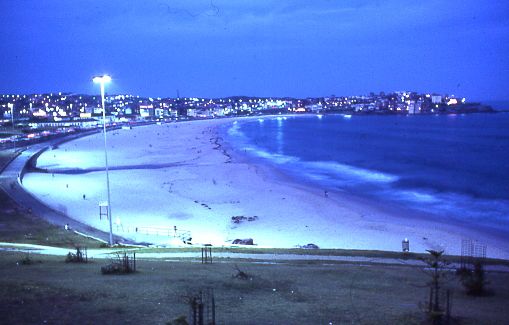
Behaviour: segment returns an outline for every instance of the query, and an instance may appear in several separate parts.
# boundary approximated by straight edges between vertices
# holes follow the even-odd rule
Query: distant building
[[[307,111],[309,111],[315,113],[320,112],[323,108],[321,103],[317,103],[317,104],[306,105],[305,107]]]
[[[39,129],[52,128],[66,128],[70,127],[85,128],[94,128],[98,126],[99,122],[95,119],[78,119],[74,120],[56,121],[33,122],[29,123],[30,127]]]
[[[447,101],[447,105],[454,105],[458,104],[458,100],[455,98],[451,98]]]
[[[442,96],[440,95],[432,95],[431,97],[433,105],[434,104],[441,104],[442,102]]]
[[[165,110],[161,108],[156,108],[154,111],[154,115],[157,117],[161,118],[164,117],[165,113]]]
[[[224,117],[226,114],[225,108],[221,107],[217,107],[213,109],[213,115],[219,117]]]
[[[363,110],[364,109],[364,105],[362,104],[354,104],[352,105],[351,105],[354,110],[354,111],[359,112]]]
[[[409,105],[408,106],[408,113],[411,114],[417,114],[421,113],[422,101],[418,100],[419,101],[410,101]]]
[[[173,118],[178,118],[179,114],[177,109],[170,109],[169,112],[170,117]]]
[[[139,106],[140,112],[140,116],[144,118],[154,117],[155,113],[155,112],[154,108],[152,104],[140,104]]]

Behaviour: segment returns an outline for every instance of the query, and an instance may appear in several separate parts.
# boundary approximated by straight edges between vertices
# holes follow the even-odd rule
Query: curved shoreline
[[[387,213],[342,193],[334,193],[328,198],[323,198],[323,192],[293,180],[282,172],[242,154],[226,141],[218,128],[234,121],[233,120],[197,121],[166,125],[168,134],[167,138],[176,139],[172,145],[163,144],[178,156],[194,161],[186,166],[175,166],[157,171],[152,178],[138,171],[114,171],[115,178],[144,178],[141,183],[131,182],[122,186],[126,204],[135,197],[130,192],[136,186],[146,186],[150,181],[153,196],[165,196],[169,199],[143,198],[140,202],[146,202],[148,208],[142,213],[136,206],[121,207],[117,196],[112,201],[112,205],[127,221],[140,223],[147,220],[139,218],[139,213],[153,216],[153,222],[179,224],[179,229],[190,226],[197,243],[207,243],[207,240],[216,245],[225,245],[234,238],[252,237],[261,247],[291,247],[312,243],[324,248],[369,249],[400,251],[402,238],[409,237],[411,241],[411,252],[421,252],[432,247],[444,247],[447,254],[460,255],[461,238],[474,233],[450,225],[446,226],[423,220],[408,219]],[[93,227],[102,228],[79,210],[97,209],[74,193],[70,193],[67,200],[63,197],[67,209],[80,220],[87,220]],[[489,241],[488,256],[509,259],[509,254],[503,244]],[[243,222],[237,225],[231,223],[231,216],[259,216],[256,222]],[[49,193],[43,193],[39,192],[50,205],[64,204]],[[70,188],[76,185],[68,178],[59,183],[53,181],[53,188],[57,193],[67,179]],[[96,185],[103,179],[92,171],[86,180]],[[145,130],[155,137],[164,128],[152,126]],[[157,156],[163,153],[152,148],[140,147],[140,152],[152,152]],[[149,160],[138,154],[136,162],[145,163]],[[150,206],[157,204],[166,214],[160,213]],[[49,187],[52,181],[49,174],[43,179]],[[118,166],[127,166],[126,161],[120,160]],[[173,175],[180,173],[182,180]],[[83,167],[88,168],[86,160]],[[55,154],[62,154],[61,150]]]
[[[503,256],[507,259],[509,252],[509,248],[506,235],[503,231],[489,227],[459,220],[451,219],[444,220],[439,216],[401,206],[393,202],[381,202],[377,204],[374,199],[363,197],[343,191],[326,188],[328,198],[335,201],[340,205],[348,205],[349,209],[358,213],[367,221],[380,224],[391,218],[390,223],[396,223],[403,228],[412,228],[418,225],[428,232],[439,231],[450,236],[458,237],[457,244],[449,243],[448,248],[454,247],[456,256],[461,254],[461,239],[474,239],[474,242],[479,242],[488,245],[488,257],[496,250],[495,256]],[[230,144],[228,149],[233,151],[236,158],[240,158],[244,161],[254,162],[269,174],[281,181],[319,196],[323,193],[323,188],[317,188],[317,184],[279,168],[278,165],[261,157],[251,155]],[[420,246],[427,246],[427,249],[439,249],[441,245],[434,244],[429,240],[436,236],[427,236],[422,238]],[[377,249],[375,246],[368,249]]]
[[[62,139],[55,139],[42,143],[35,144],[20,152],[9,162],[5,165],[1,172],[0,188],[15,202],[20,206],[24,207],[30,213],[38,216],[51,224],[64,227],[62,226],[67,223],[73,231],[83,235],[96,238],[100,240],[105,241],[109,238],[108,234],[79,221],[62,212],[52,208],[44,202],[29,193],[24,187],[22,183],[24,175],[39,155],[54,145],[66,142],[80,137],[89,135],[89,133],[70,136]],[[115,235],[114,239],[116,242],[131,243],[133,242]]]

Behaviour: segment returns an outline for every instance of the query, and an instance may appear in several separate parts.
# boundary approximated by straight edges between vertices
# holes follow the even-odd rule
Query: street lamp
[[[8,103],[8,106],[11,110],[11,114],[12,130],[14,139],[13,140],[13,147],[14,153],[16,150],[16,142],[15,133],[14,116],[14,104]]]
[[[99,76],[93,78],[93,83],[100,83],[101,97],[103,117],[103,128],[104,144],[105,166],[106,172],[107,194],[107,199],[108,203],[107,210],[108,208],[109,230],[110,228],[109,235],[109,242],[110,246],[113,246],[112,223],[110,192],[109,172],[107,150],[106,127],[105,101],[105,83],[111,82],[111,77],[107,75]]]

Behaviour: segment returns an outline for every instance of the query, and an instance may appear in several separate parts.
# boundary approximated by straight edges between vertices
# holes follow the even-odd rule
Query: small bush
[[[112,263],[101,267],[101,273],[105,275],[110,274],[121,274],[130,273],[123,268],[121,264],[116,263]]]
[[[111,263],[105,266],[101,267],[101,272],[103,275],[114,274],[125,274],[132,273],[136,272],[136,262],[135,253],[132,254],[132,258],[127,252],[121,254],[117,252],[116,257],[111,260]]]
[[[483,265],[479,260],[474,263],[474,269],[470,270],[466,268],[462,268],[457,271],[457,274],[460,276],[460,280],[465,289],[468,295],[478,296],[482,296],[485,292],[485,285],[489,283],[485,280],[485,273]]]
[[[65,262],[68,263],[87,263],[88,261],[86,250],[86,248],[84,249],[83,250],[80,246],[76,247],[76,253],[73,253],[69,252],[66,257]]]
[[[247,280],[252,277],[245,272],[241,270],[240,269],[236,264],[235,267],[235,268],[237,272],[235,275],[233,275],[234,278],[242,280]]]
[[[180,316],[171,321],[166,324],[169,325],[189,325],[189,323],[187,321],[186,316]]]
[[[22,259],[18,261],[18,264],[25,265],[31,265],[35,263],[35,261],[31,258],[29,254],[25,254],[27,255]]]

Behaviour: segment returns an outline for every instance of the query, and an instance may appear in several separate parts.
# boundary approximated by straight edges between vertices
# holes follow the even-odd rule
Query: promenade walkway
[[[427,268],[427,263],[419,259],[402,259],[387,257],[350,256],[332,255],[280,253],[276,254],[268,252],[252,253],[226,252],[216,252],[212,253],[217,264],[222,262],[231,263],[237,261],[266,264],[271,264],[288,263],[302,261],[312,261],[326,265],[336,262],[367,265],[375,264],[394,265],[402,265]],[[109,258],[116,252],[127,250],[136,251],[136,257],[139,259],[156,260],[162,260],[170,262],[201,262],[201,256],[199,251],[193,252],[184,251],[180,252],[146,252],[142,249],[136,248],[108,248],[104,249],[87,249],[88,258],[95,258],[102,259]],[[67,248],[63,248],[28,244],[17,244],[0,242],[0,251],[22,252],[45,255],[64,256],[71,250]],[[484,266],[486,271],[503,272],[509,272],[509,264],[496,264],[486,263]],[[448,267],[452,272],[461,266],[457,263],[451,263]]]
[[[81,133],[57,139],[53,139],[43,143],[39,143],[18,149],[20,152],[3,170],[0,175],[0,189],[7,193],[12,200],[25,209],[36,216],[42,218],[52,224],[63,227],[68,224],[70,228],[91,237],[97,238],[107,242],[109,239],[109,233],[101,231],[83,223],[79,222],[60,212],[52,209],[26,191],[22,185],[23,174],[30,159],[45,150],[64,142],[83,136],[85,134]],[[114,236],[114,241],[121,243],[132,244],[133,242],[118,236]]]

